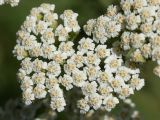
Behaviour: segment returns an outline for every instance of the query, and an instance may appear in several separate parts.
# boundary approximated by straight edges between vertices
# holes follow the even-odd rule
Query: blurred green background
[[[78,20],[79,20],[81,26],[84,25],[87,20],[91,18],[95,18],[99,16],[105,12],[106,8],[109,4],[114,3],[114,4],[118,1],[116,0],[21,0],[21,1],[18,7],[12,8],[8,5],[0,6],[0,106],[4,106],[7,100],[12,99],[14,99],[18,97],[21,97],[21,90],[19,89],[19,85],[17,81],[16,75],[19,65],[18,61],[13,57],[12,52],[13,48],[16,43],[16,33],[28,14],[29,14],[31,8],[34,7],[38,6],[42,3],[45,2],[52,3],[56,5],[56,12],[60,14],[63,10],[68,9],[72,9],[79,14]],[[144,120],[160,120],[160,79],[152,74],[152,70],[154,65],[153,63],[146,63],[142,68],[142,75],[146,80],[146,85],[142,91],[138,92],[133,96],[132,95],[133,101],[137,104],[137,108],[140,112]]]

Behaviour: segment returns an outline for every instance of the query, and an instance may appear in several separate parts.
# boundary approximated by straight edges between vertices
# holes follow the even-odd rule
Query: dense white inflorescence
[[[160,1],[158,0],[121,0],[120,4],[122,5],[118,6],[114,6],[112,5],[108,7],[107,12],[105,15],[103,15],[96,19],[92,19],[88,21],[86,25],[84,25],[84,29],[87,35],[92,36],[93,36],[93,40],[97,42],[97,43],[106,44],[107,41],[111,39],[108,38],[114,38],[118,37],[117,41],[119,37],[121,38],[120,42],[122,50],[125,51],[123,55],[129,57],[129,60],[137,63],[138,62],[142,63],[148,60],[156,61],[159,66],[160,60]],[[156,67],[154,71],[156,75],[160,76],[159,67]]]
[[[108,111],[110,111],[119,103],[120,99],[124,100],[132,94],[134,94],[135,89],[136,90],[140,90],[144,85],[144,79],[140,79],[139,76],[139,69],[133,69],[126,65],[122,58],[122,55],[117,55],[117,53],[112,49],[107,49],[107,45],[98,45],[92,39],[88,38],[83,38],[79,41],[78,50],[76,54],[75,52],[74,56],[77,54],[77,58],[72,58],[67,61],[73,61],[70,63],[74,63],[75,59],[78,63],[83,63],[83,65],[79,67],[77,63],[74,64],[77,65],[72,71],[71,77],[73,78],[73,84],[78,87],[80,87],[84,96],[85,97],[78,101],[78,106],[81,110],[82,114],[88,111],[92,108],[96,110],[100,108],[100,109],[104,109]],[[81,51],[82,53],[78,55]],[[80,73],[82,74],[77,74]]]
[[[131,60],[135,62],[145,62],[146,59],[152,59],[152,61],[156,61],[159,65],[160,61],[160,15],[160,1],[158,0],[121,0],[121,6],[125,16],[126,22],[126,28],[122,34],[121,39],[122,44],[122,48],[127,51],[132,51],[130,55],[131,56]],[[154,71],[155,74],[159,76],[160,76],[160,72],[158,72],[159,67],[156,67]]]
[[[19,4],[20,0],[0,0],[0,5],[7,4],[9,4],[13,7],[17,6]]]
[[[27,105],[32,103],[35,99],[39,99],[46,98],[46,95],[49,94],[51,98],[51,107],[54,111],[56,108],[58,112],[62,111],[66,105],[63,94],[63,90],[60,88],[60,84],[64,86],[68,90],[72,88],[73,78],[67,74],[63,74],[63,66],[67,59],[68,59],[73,55],[75,51],[73,48],[74,43],[68,40],[72,38],[70,38],[70,34],[75,35],[79,32],[80,28],[78,24],[77,19],[78,14],[73,12],[72,10],[65,10],[63,14],[60,17],[64,23],[60,24],[58,16],[54,11],[56,5],[46,4],[42,4],[40,7],[34,8],[31,11],[30,15],[26,19],[20,29],[17,33],[18,38],[17,39],[17,44],[14,49],[13,52],[17,59],[21,61],[21,67],[18,74],[20,81],[24,100]],[[70,69],[71,65],[70,67],[67,69]]]
[[[88,21],[86,25],[83,26],[85,27],[83,27],[87,35],[91,36],[91,35],[93,36],[93,40],[97,43],[105,44],[108,40],[108,39],[117,37],[121,31],[122,27],[123,29],[124,16],[122,14],[118,13],[118,9],[117,6],[115,6],[111,5],[111,7],[110,5],[106,14],[101,16],[96,19],[92,19]]]
[[[118,9],[114,6],[110,6],[108,9],[107,16],[102,16],[95,20],[90,20],[84,28],[87,32],[85,32],[89,35],[93,34],[93,39],[88,37],[80,39],[78,43],[73,40],[80,30],[77,19],[78,14],[73,12],[72,10],[65,10],[63,14],[59,16],[64,23],[60,22],[59,17],[54,11],[56,5],[47,4],[43,4],[39,7],[32,9],[30,15],[26,19],[17,34],[17,44],[14,49],[13,52],[17,59],[21,61],[21,67],[19,70],[18,76],[20,80],[24,100],[27,105],[32,103],[35,100],[45,98],[49,95],[51,99],[50,105],[53,110],[57,110],[59,112],[63,111],[66,104],[64,97],[63,90],[68,91],[75,87],[80,89],[84,97],[78,101],[77,105],[81,112],[85,113],[92,109],[96,110],[99,109],[103,109],[110,111],[119,103],[120,99],[124,100],[134,93],[134,91],[139,90],[144,86],[144,80],[139,77],[140,69],[130,67],[123,59],[122,54],[115,50],[115,48],[108,48],[106,44],[104,44],[109,38],[113,38],[119,35],[120,32],[123,27],[124,18],[122,14],[117,14]],[[104,31],[104,35],[102,31]]]

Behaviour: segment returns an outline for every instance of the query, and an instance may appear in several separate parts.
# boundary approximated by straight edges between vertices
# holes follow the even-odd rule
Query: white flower
[[[130,83],[132,88],[138,90],[139,90],[143,87],[145,83],[144,84],[144,79],[140,79],[138,74],[134,74],[136,75],[133,75],[131,80]]]
[[[119,102],[119,100],[115,97],[114,97],[111,95],[107,97],[103,100],[104,107],[106,110],[110,112],[114,107],[115,109],[115,107]]]
[[[23,80],[21,82],[21,89],[24,91],[30,88],[31,89],[32,89],[33,83],[33,81],[29,78],[31,77],[25,76]]]
[[[37,34],[42,34],[46,31],[48,27],[48,23],[44,21],[38,21],[38,23],[37,24],[33,30],[34,34],[39,35]]]
[[[86,53],[91,50],[94,50],[95,46],[95,44],[94,44],[92,39],[88,38],[82,38],[79,42],[78,50],[84,53]]]
[[[88,79],[91,81],[92,81],[97,79],[100,68],[101,67],[97,66],[90,65],[86,67],[85,66],[84,70],[87,74],[88,75]]]
[[[152,17],[156,16],[156,9],[158,9],[154,6],[146,6],[148,7],[144,7],[142,8],[138,11],[141,16],[142,21],[144,22],[148,21],[146,22],[151,22],[155,19]]]
[[[78,101],[77,106],[79,109],[80,107],[80,112],[83,113],[85,113],[89,111],[90,107],[88,104],[88,100],[86,99],[82,99]]]
[[[79,32],[80,28],[80,26],[78,24],[77,18],[78,14],[73,12],[72,10],[65,10],[64,12],[60,17],[63,21],[64,19],[64,26],[66,27],[67,31],[71,32],[71,31],[75,32]]]
[[[150,42],[153,48],[156,47],[160,47],[160,36],[158,35],[154,35],[153,38],[150,39]]]
[[[45,98],[47,93],[45,89],[45,86],[41,84],[37,84],[35,88],[34,87],[33,92],[35,96],[35,98],[36,98],[40,99]]]
[[[46,79],[45,73],[41,72],[37,73],[35,73],[32,75],[32,79],[35,85],[36,84],[44,84],[45,83],[45,79]]]
[[[153,36],[153,27],[152,22],[147,22],[145,23],[140,26],[140,31],[141,29],[142,33],[149,37],[152,36]]]
[[[47,75],[50,76],[50,75],[59,76],[61,72],[61,68],[59,64],[53,61],[52,61],[48,63],[47,71]]]
[[[130,13],[131,8],[133,3],[133,0],[121,0],[121,2],[120,3],[122,8],[125,13],[125,14]]]
[[[106,45],[99,45],[95,48],[96,54],[99,58],[104,58],[109,56],[110,54],[110,50],[109,48],[108,50]]]
[[[48,22],[51,26],[57,19],[58,21],[58,14],[56,13],[47,12],[44,16],[44,21]]]
[[[37,18],[34,16],[27,16],[25,21],[24,22],[23,26],[22,24],[22,29],[24,29],[28,31],[29,32],[33,31],[34,27],[36,26],[36,22]]]
[[[33,65],[31,59],[32,58],[26,58],[21,62],[21,66],[23,70],[25,70],[26,75],[27,74],[30,74],[31,73],[33,68],[32,69]]]
[[[127,28],[131,30],[135,30],[141,22],[141,19],[139,15],[134,15],[136,14],[132,13],[130,14],[126,17],[127,23]]]
[[[24,58],[28,56],[28,55],[27,51],[26,51],[24,46],[19,46],[21,45],[17,44],[14,49],[13,52],[17,58],[18,60],[22,60]]]
[[[82,87],[83,85],[84,83],[85,85],[85,80],[87,80],[87,76],[85,72],[84,71],[76,70],[73,72],[72,78],[73,76],[73,84],[78,87]]]
[[[64,26],[60,24],[56,29],[55,32],[55,36],[58,36],[58,40],[61,41],[66,41],[69,37],[67,29],[64,27],[62,27]]]
[[[55,50],[56,52],[56,47],[54,45],[44,44],[43,44],[41,49],[42,49],[44,59],[45,58],[51,59],[52,58],[52,54]]]
[[[58,50],[62,52],[64,54],[66,54],[66,56],[70,56],[75,52],[73,48],[74,43],[70,41],[66,42],[65,44],[65,42],[61,42],[59,46],[59,49]]]
[[[64,21],[64,25],[67,30],[67,31],[72,32],[72,31],[76,33],[80,31],[80,27],[77,20],[75,20],[69,19],[71,20]]]
[[[104,44],[107,40],[107,38],[108,40],[107,35],[109,35],[108,31],[107,33],[108,29],[107,31],[108,27],[107,26],[110,21],[111,23],[111,19],[109,17],[105,16],[101,15],[103,16],[101,16],[96,19],[96,24],[95,22],[94,28],[92,32],[93,36],[93,40],[97,43],[101,42],[99,43]]]
[[[36,72],[40,72],[45,69],[47,68],[47,63],[42,61],[43,60],[39,60],[38,58],[34,60],[33,63],[33,71]]]
[[[89,97],[88,95],[88,101],[89,105],[95,109],[96,110],[100,108],[102,104],[102,98],[99,94],[95,93],[93,95],[92,93]]]
[[[63,111],[65,106],[66,106],[66,102],[65,102],[64,98],[53,98],[55,99],[51,99],[51,104],[50,105],[53,110],[57,110],[59,112]]]
[[[121,31],[121,25],[119,24],[115,21],[111,21],[107,24],[106,29],[108,39],[109,38],[113,37],[113,38],[118,36],[120,31]]]
[[[135,62],[144,62],[144,58],[141,51],[138,49],[136,49],[131,55],[131,60]]]
[[[145,42],[145,35],[141,33],[140,34],[136,33],[132,33],[130,36],[131,40],[130,38],[131,42],[131,46],[134,48],[138,48],[142,47],[142,46]]]
[[[118,67],[120,67],[122,63],[122,59],[118,59],[116,55],[112,55],[108,57],[107,57],[104,62],[105,62],[105,67],[104,65],[105,69],[106,70],[112,72],[113,72],[113,73],[117,71]]]
[[[104,98],[109,95],[113,92],[113,90],[109,85],[105,84],[101,84],[98,88],[98,90],[101,96],[102,94],[103,97]]]
[[[27,35],[29,36],[26,35],[21,42],[22,46],[25,46],[25,50],[29,50],[35,48],[33,47],[37,46],[38,42],[37,44],[36,37],[33,35]]]
[[[29,49],[29,53],[30,57],[38,57],[43,55],[43,53],[41,47],[41,43],[37,43],[37,45],[36,43],[32,49]]]
[[[123,86],[117,89],[116,91],[119,95],[119,98],[124,99],[127,97],[128,97],[132,94],[134,94],[133,88],[132,88],[128,85],[123,85]]]
[[[22,44],[21,43],[24,39],[28,38],[29,35],[30,37],[30,32],[25,31],[27,30],[20,29],[22,30],[19,30],[16,34],[18,38],[16,41],[18,44]]]
[[[36,17],[36,18],[40,15],[41,11],[40,8],[32,8],[30,12],[30,15]]]
[[[17,74],[18,79],[20,82],[23,81],[26,76],[26,71],[20,68]]]
[[[151,48],[151,44],[149,42],[148,44],[144,44],[141,48],[141,52],[144,57],[147,58],[151,57],[151,52],[152,52]]]
[[[101,16],[97,18],[96,23],[96,27],[100,27],[101,28],[105,26],[111,19],[109,17],[102,15]]]
[[[108,84],[109,81],[113,79],[113,76],[111,72],[109,71],[103,71],[105,72],[101,71],[100,71],[98,75],[97,82],[98,80],[99,84]]]
[[[114,91],[114,92],[118,91],[121,87],[125,85],[125,83],[123,79],[115,78],[114,78],[109,81],[111,82],[109,82]]]
[[[67,55],[61,51],[55,51],[52,55],[52,59],[57,63],[62,64],[63,63],[66,58],[67,60]]]
[[[31,104],[33,100],[35,100],[34,94],[33,93],[32,88],[30,88],[26,89],[25,91],[23,91],[22,95],[23,93],[22,97],[23,96],[24,101],[26,105],[30,105]]]
[[[86,96],[88,96],[92,94],[96,93],[97,89],[97,85],[98,86],[96,82],[94,81],[90,83],[89,82],[85,82],[83,86],[82,87],[82,93]]]
[[[42,34],[41,39],[43,43],[51,44],[55,43],[55,40],[54,33],[52,28],[49,28]]]
[[[73,88],[72,82],[73,84],[73,78],[70,76],[66,74],[64,74],[64,76],[59,78],[59,82],[67,89],[65,90],[69,90]]]
[[[46,77],[46,81],[45,84],[46,88],[50,89],[54,87],[58,84],[58,80],[55,76],[51,75],[47,78]]]
[[[64,64],[64,69],[65,73],[67,73],[69,75],[76,70],[76,64],[71,60],[67,60],[67,64]]]
[[[99,42],[102,44],[103,44],[108,40],[106,31],[104,27],[100,27],[100,25],[98,28],[97,26],[93,32],[93,39],[96,43],[100,43]]]
[[[85,58],[85,64],[88,65],[96,65],[96,66],[100,64],[100,60],[97,56],[97,55],[92,52],[94,51],[89,51],[88,53],[87,51],[87,56]]]
[[[120,26],[121,24],[121,30],[123,30],[125,26],[124,24],[125,22],[125,17],[122,13],[118,13],[114,18],[114,22],[115,20]],[[120,31],[119,30],[119,32],[120,32]]]
[[[76,64],[77,68],[79,68],[83,66],[84,61],[84,57],[82,52],[78,51],[77,53],[72,55],[71,60],[72,61]]]
[[[94,26],[96,22],[94,19],[89,19],[91,20],[88,20],[86,25],[83,26],[83,28],[87,35],[91,36],[92,32],[93,32]]]
[[[63,92],[61,88],[60,88],[58,84],[55,84],[57,85],[53,85],[55,86],[47,91],[50,93],[51,99],[62,98],[63,96]]]
[[[130,38],[131,40],[130,35],[132,33],[128,32],[124,32],[121,37],[121,41],[122,47],[125,51],[126,50],[130,49]]]
[[[133,3],[133,5],[134,9],[138,9],[143,7],[146,6],[147,6],[147,1],[145,0],[134,0]]]
[[[40,6],[40,8],[44,8],[42,9],[47,12],[50,11],[54,11],[55,9],[55,5],[53,4],[42,3]]]
[[[108,5],[107,12],[107,16],[110,16],[111,17],[116,15],[118,11],[117,6],[111,5],[109,7]]]
[[[60,18],[64,20],[68,20],[71,19],[76,20],[78,16],[78,14],[73,12],[72,10],[66,10],[63,12],[64,13],[60,15]]]
[[[122,66],[121,67],[120,66],[116,72],[116,78],[123,79],[125,81],[126,81],[130,80],[131,76],[130,73],[131,75],[130,70],[130,69],[126,67]]]

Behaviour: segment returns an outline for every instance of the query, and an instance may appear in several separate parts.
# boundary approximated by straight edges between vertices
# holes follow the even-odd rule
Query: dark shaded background
[[[16,33],[28,14],[29,14],[31,8],[34,7],[38,6],[42,3],[45,2],[52,3],[56,5],[56,12],[60,14],[61,13],[66,9],[72,9],[79,14],[78,20],[79,20],[81,26],[85,24],[85,23],[88,19],[95,18],[99,16],[105,12],[106,8],[109,4],[114,3],[114,4],[118,1],[116,0],[21,0],[21,1],[18,7],[12,8],[8,5],[0,6],[0,106],[4,106],[4,105],[8,99],[14,99],[18,97],[21,97],[21,90],[19,89],[19,85],[17,81],[16,75],[19,65],[18,61],[13,57],[12,52],[13,48],[16,43]],[[142,66],[142,75],[146,80],[146,85],[142,91],[138,92],[133,96],[132,95],[133,100],[137,105],[137,109],[140,111],[142,116],[144,120],[160,120],[160,79],[152,74],[152,71],[154,64],[150,62],[149,62]]]

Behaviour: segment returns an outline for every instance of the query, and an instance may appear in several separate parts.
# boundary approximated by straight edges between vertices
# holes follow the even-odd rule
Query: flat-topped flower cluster
[[[82,92],[84,96],[85,97],[78,101],[78,106],[81,110],[82,113],[88,112],[91,109],[104,109],[108,111],[110,111],[119,103],[119,99],[123,100],[130,96],[132,93],[133,95],[135,90],[140,90],[144,85],[144,79],[139,78],[139,69],[136,69],[132,68],[125,63],[122,58],[122,55],[117,55],[117,53],[111,48],[112,49],[107,49],[107,45],[100,45],[93,42],[95,41],[89,38],[82,38],[79,42],[77,54],[77,55],[82,58],[78,60],[82,60],[77,62],[83,65],[81,66],[76,66],[76,65],[80,65],[79,64],[72,62],[72,66],[74,64],[75,64],[75,68],[71,75],[76,84],[73,82],[77,87],[81,87]],[[73,59],[73,60],[74,61],[78,59]],[[70,58],[69,60],[66,62],[70,61]],[[82,78],[83,76],[83,79],[79,79]]]
[[[123,26],[124,18],[122,14],[115,15],[117,10],[114,6],[110,6],[107,13],[108,17],[104,16],[99,17],[97,20],[90,20],[84,28],[87,34],[89,35],[93,34],[93,38],[89,37],[84,37],[77,41],[76,37],[80,31],[80,27],[77,20],[78,14],[73,12],[72,10],[66,10],[59,16],[54,11],[56,5],[50,4],[43,4],[39,7],[31,9],[30,15],[26,17],[26,19],[17,34],[17,44],[14,49],[13,52],[17,59],[21,61],[21,67],[19,70],[18,75],[23,93],[23,99],[27,105],[31,104],[34,100],[39,99],[50,98],[51,102],[50,103],[51,108],[60,112],[64,110],[66,104],[64,91],[72,92],[71,89],[75,87],[82,93],[83,98],[78,101],[77,106],[83,114],[93,109],[95,110],[103,109],[110,111],[119,103],[120,99],[124,100],[134,93],[134,91],[139,90],[144,86],[144,80],[139,77],[140,70],[124,60],[121,51],[115,46],[114,48],[110,48],[105,44],[107,39],[116,37],[120,32]],[[108,28],[104,28],[106,23]],[[96,24],[94,28],[92,24]]]
[[[112,5],[108,7],[106,14],[101,16],[96,19],[92,19],[88,21],[86,25],[84,25],[84,29],[87,35],[92,36],[94,41],[98,43],[104,44],[115,37],[117,42],[118,40],[123,52],[123,56],[124,56],[131,61],[138,63],[143,63],[150,59],[157,62],[158,66],[154,69],[154,73],[158,76],[160,77],[160,0],[121,0],[120,5],[121,6],[114,6]]]
[[[19,4],[20,0],[0,0],[0,5],[7,4],[9,4],[13,7],[17,6]]]
[[[80,28],[78,24],[77,19],[78,14],[73,12],[72,10],[66,10],[60,17],[62,21],[62,24],[60,24],[60,20],[58,18],[58,14],[54,13],[55,5],[47,4],[42,4],[40,7],[34,8],[31,11],[30,15],[26,19],[20,29],[17,33],[18,38],[17,39],[17,44],[14,49],[13,52],[17,59],[21,61],[21,67],[18,74],[20,80],[21,86],[23,93],[23,97],[26,104],[31,104],[35,99],[39,99],[46,98],[46,94],[50,94],[51,100],[51,107],[59,111],[63,110],[66,104],[63,96],[63,92],[59,84],[60,80],[67,88],[68,89],[73,86],[67,86],[71,81],[72,83],[72,78],[66,75],[63,75],[63,66],[67,59],[73,55],[75,51],[73,48],[74,43],[68,39],[71,39],[70,34],[75,35],[79,32]]]

